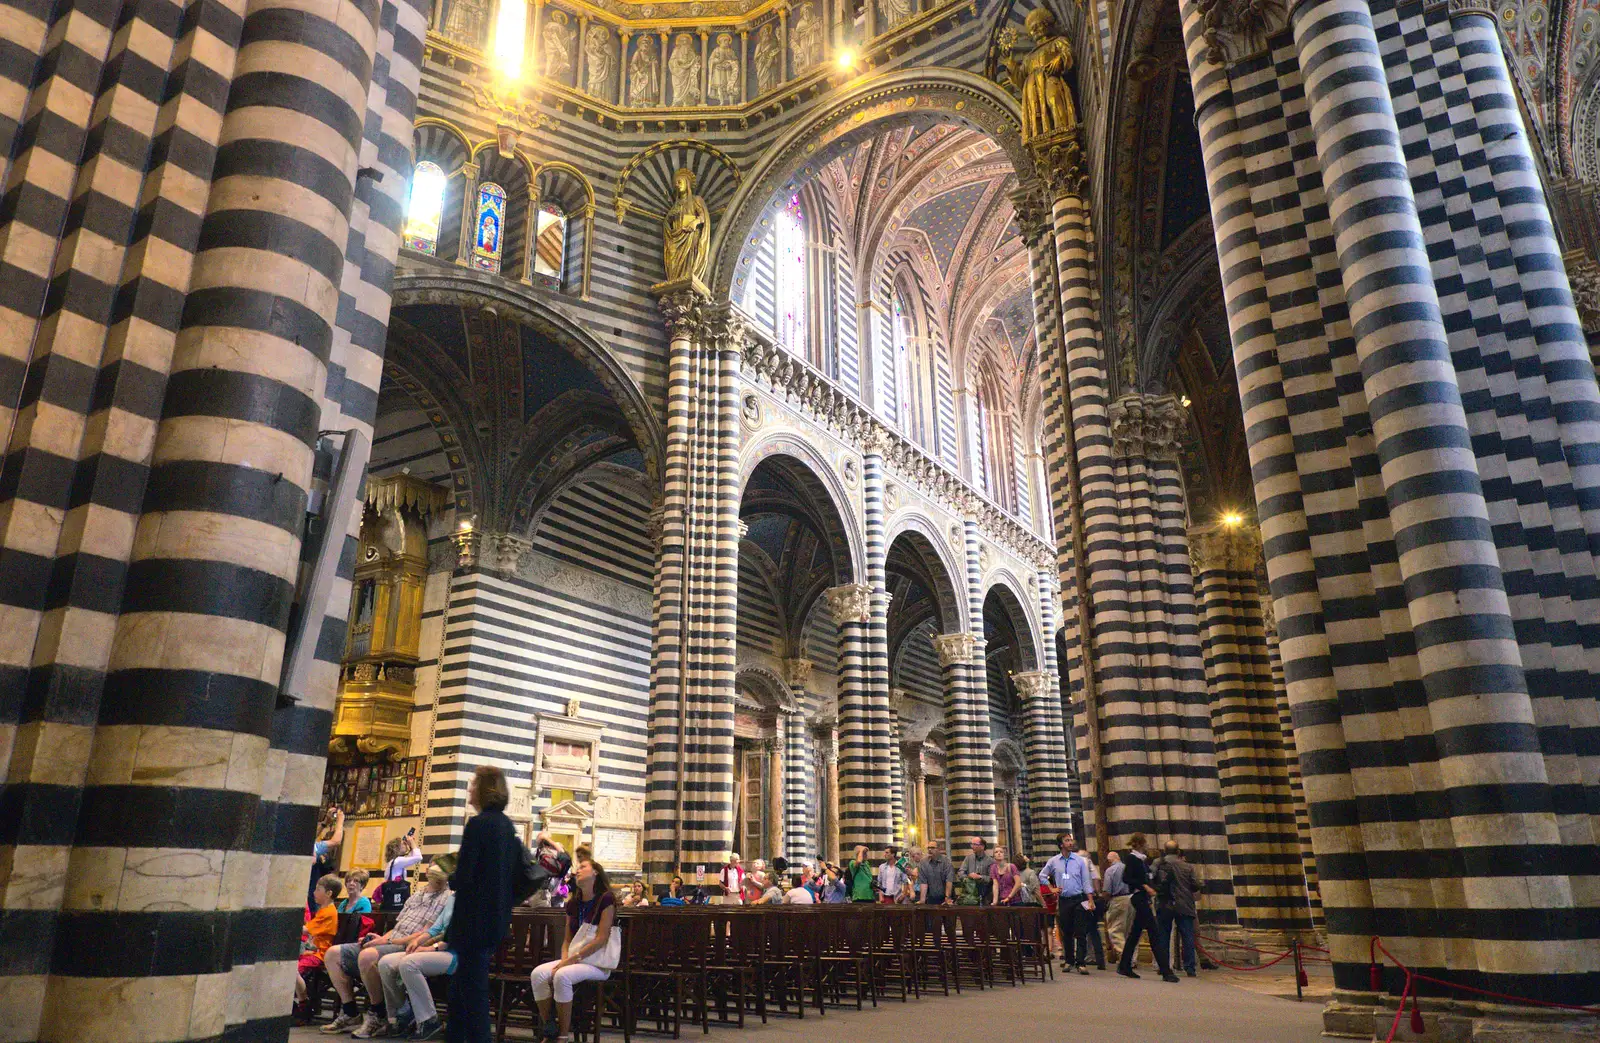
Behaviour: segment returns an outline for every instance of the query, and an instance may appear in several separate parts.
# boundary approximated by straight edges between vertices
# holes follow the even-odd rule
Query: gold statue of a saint
[[[1022,87],[1023,141],[1027,142],[1073,130],[1079,125],[1075,105],[1065,78],[1075,63],[1070,43],[1059,31],[1055,16],[1047,9],[1037,8],[1028,14],[1025,21],[1026,30],[1036,45],[1019,64],[1007,58],[1006,63],[1012,79]]]
[[[668,282],[702,278],[709,259],[710,237],[710,216],[704,200],[693,192],[694,173],[686,168],[679,168],[674,174],[675,198],[664,219],[664,266]]]

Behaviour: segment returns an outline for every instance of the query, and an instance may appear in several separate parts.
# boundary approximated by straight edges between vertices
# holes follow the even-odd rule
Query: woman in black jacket
[[[489,967],[496,949],[509,930],[515,877],[522,869],[520,841],[504,811],[510,793],[502,771],[497,767],[479,766],[469,788],[468,801],[479,812],[466,823],[455,871],[449,882],[456,893],[454,911],[445,939],[459,959],[449,987],[450,1011],[447,1038],[452,1043],[488,1043],[491,1038],[489,1003]]]

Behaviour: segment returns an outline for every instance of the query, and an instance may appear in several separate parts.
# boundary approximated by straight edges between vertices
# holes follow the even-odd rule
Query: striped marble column
[[[944,777],[951,849],[959,848],[976,835],[993,844],[995,835],[993,755],[990,748],[986,680],[982,667],[975,665],[975,658],[982,656],[982,643],[968,632],[932,636],[944,680],[946,757]]]
[[[1023,743],[1026,762],[1026,817],[1031,827],[1031,836],[1027,838],[1027,854],[1033,859],[1048,858],[1059,850],[1055,840],[1057,834],[1071,829],[1071,805],[1069,797],[1065,746],[1060,723],[1058,681],[1052,670],[1017,673],[1013,678],[1023,709]]]
[[[814,698],[806,690],[813,666],[811,660],[796,658],[784,660],[784,676],[790,687],[794,710],[783,715],[786,768],[784,791],[786,858],[796,864],[814,857],[817,849],[816,806],[822,794],[813,765],[815,755],[811,737],[809,719],[814,710]]]
[[[1117,792],[1112,833],[1144,832],[1159,841],[1177,840],[1201,876],[1206,895],[1201,915],[1207,922],[1232,922],[1232,885],[1213,738],[1199,638],[1199,626],[1187,540],[1187,511],[1176,456],[1185,418],[1173,397],[1132,394],[1118,397],[1108,412],[1114,447],[1115,492],[1122,509],[1118,521],[1122,546],[1139,550],[1126,556],[1122,604],[1113,603],[1109,594],[1097,600],[1097,617],[1120,612],[1127,621],[1125,656],[1134,666],[1126,679],[1134,683],[1112,700],[1109,670],[1102,712],[1103,777]]]
[[[901,746],[901,714],[909,704],[909,694],[903,689],[891,689],[889,703],[889,758],[888,767],[891,795],[891,842],[898,846],[905,845],[907,822],[905,768]]]
[[[862,478],[865,531],[865,580],[872,593],[863,653],[866,672],[871,748],[871,771],[877,779],[893,778],[896,764],[895,715],[891,702],[887,620],[892,595],[887,591],[886,560],[883,445],[878,438],[870,438],[862,449]],[[891,802],[878,809],[872,828],[873,835],[879,838],[874,845],[874,851],[899,835],[901,821],[897,803]]]
[[[839,634],[837,757],[839,817],[838,822],[839,845],[843,851],[851,851],[860,843],[876,848],[884,844],[888,810],[884,790],[885,777],[878,769],[878,745],[873,738],[874,717],[870,699],[870,670],[867,653],[873,591],[866,584],[846,584],[823,592]]]
[[[1302,871],[1304,878],[1311,925],[1318,930],[1326,929],[1326,922],[1320,892],[1304,783],[1302,779],[1282,659],[1279,649],[1271,595],[1263,592],[1260,597],[1260,607],[1264,625],[1270,672],[1276,704],[1292,803]]]
[[[1552,248],[1549,221],[1493,28],[1467,7],[1312,2],[1293,9],[1293,41],[1276,35],[1258,56],[1209,34],[1199,4],[1182,4],[1190,63],[1286,681],[1339,992],[1328,1018],[1355,1000],[1354,1028],[1363,1022],[1366,937],[1377,932],[1408,963],[1450,980],[1548,1000],[1579,999],[1600,981],[1592,865],[1596,839],[1582,736],[1593,718],[1592,638],[1595,526],[1589,506],[1598,394]]]
[[[698,284],[682,283],[658,288],[669,335],[666,453],[655,600],[646,792],[645,870],[660,877],[724,860],[731,850],[734,827],[733,772],[734,641],[737,606],[739,361],[745,331],[740,321],[724,309],[712,309]]]
[[[1191,557],[1199,591],[1204,662],[1235,898],[1240,925],[1250,929],[1286,932],[1303,931],[1311,925],[1289,765],[1255,575],[1260,556],[1259,532],[1237,521],[1196,529],[1190,536]]]
[[[329,719],[312,716],[298,741],[272,743],[273,716],[331,350],[378,28],[378,6],[332,4],[320,9],[256,0],[246,13],[206,208],[153,446],[149,486],[130,556],[79,813],[39,1039],[126,1039],[131,1025],[144,1040],[182,1040],[281,1032],[284,996],[291,982]],[[200,940],[251,938],[248,945]]]

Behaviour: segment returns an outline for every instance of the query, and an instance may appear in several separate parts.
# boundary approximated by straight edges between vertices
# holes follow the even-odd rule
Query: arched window
[[[425,160],[415,165],[411,185],[411,192],[403,235],[403,245],[407,249],[430,255],[436,254],[446,179],[442,170],[437,164]]]
[[[545,204],[538,210],[532,270],[534,274],[555,280],[558,284],[563,277],[566,248],[567,218],[558,208]]]
[[[935,424],[934,417],[937,385],[931,331],[927,329],[924,313],[913,309],[910,303],[914,288],[897,284],[894,293],[894,330],[898,400],[898,422],[908,437],[925,448],[931,448]]]
[[[989,410],[985,390],[980,386],[974,397],[975,408],[974,439],[972,450],[974,455],[972,471],[977,485],[981,492],[992,496],[992,486],[990,480],[990,455],[988,441]]]
[[[474,233],[473,259],[475,267],[488,272],[498,273],[501,269],[507,194],[504,188],[492,182],[487,182],[479,186]]]
[[[775,224],[775,299],[777,315],[776,334],[778,343],[794,354],[804,357],[807,349],[808,317],[807,256],[804,217],[799,198],[796,194],[778,214]]]

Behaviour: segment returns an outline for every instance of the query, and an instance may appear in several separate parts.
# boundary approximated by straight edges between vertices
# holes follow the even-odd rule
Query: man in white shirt
[[[720,882],[723,889],[723,904],[743,905],[742,893],[745,874],[740,855],[735,852],[730,855],[728,862],[720,872]]]
[[[880,894],[880,901],[894,902],[905,879],[905,872],[898,866],[898,850],[892,845],[884,848],[885,858],[878,868],[876,879],[877,887]]]

